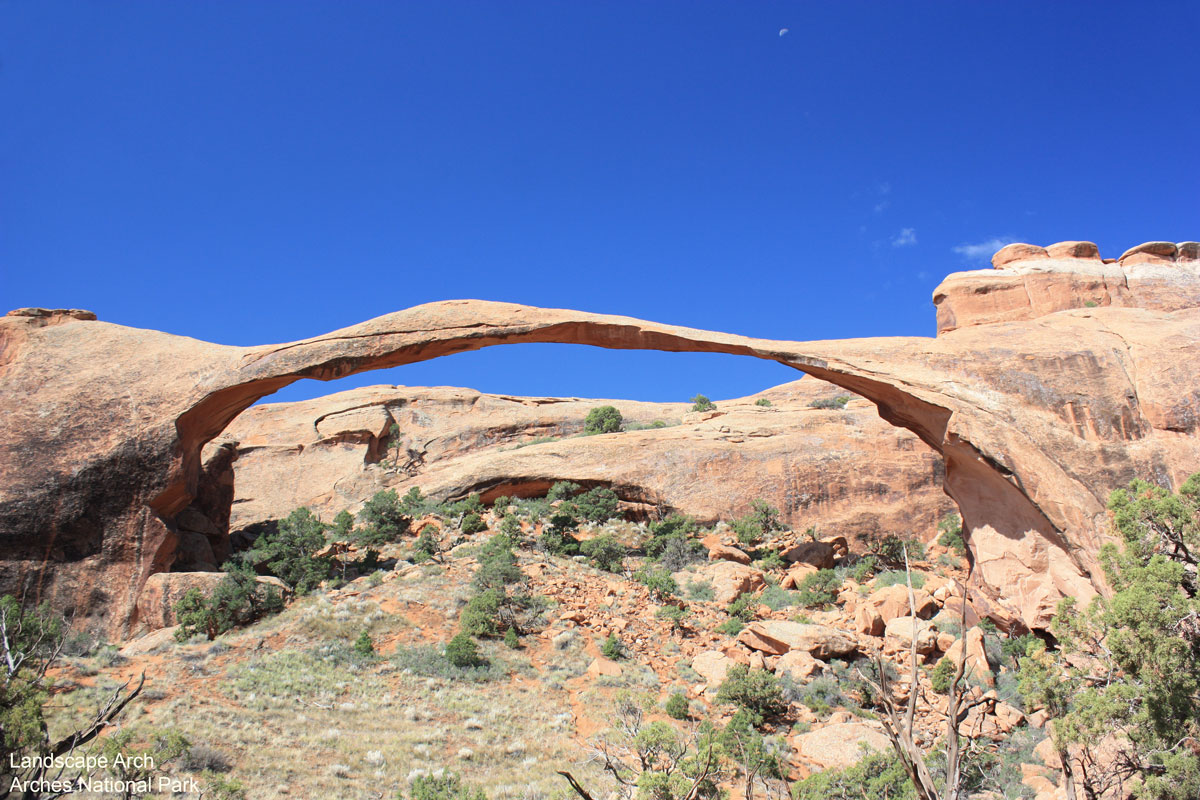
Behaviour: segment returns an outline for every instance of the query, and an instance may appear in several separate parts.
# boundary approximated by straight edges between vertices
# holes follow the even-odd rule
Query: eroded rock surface
[[[61,608],[106,623],[115,636],[127,633],[138,594],[147,577],[174,565],[180,541],[179,516],[190,507],[220,529],[221,499],[227,492],[228,468],[201,462],[201,449],[256,400],[302,377],[325,380],[498,344],[565,341],[612,348],[733,353],[777,361],[868,398],[886,421],[911,430],[945,459],[945,489],[961,508],[978,579],[1032,626],[1044,626],[1060,596],[1089,597],[1099,583],[1096,553],[1106,531],[1104,505],[1108,491],[1139,475],[1173,487],[1200,466],[1197,442],[1200,312],[1190,300],[1177,310],[1099,304],[1021,320],[960,327],[936,338],[904,337],[802,343],[754,339],[610,316],[479,301],[448,301],[411,308],[301,342],[248,348],[224,346],[52,312],[0,318],[0,589],[51,601]],[[1193,264],[1186,243],[1168,265],[1165,245],[1128,253],[1125,266],[1160,268],[1194,290],[1179,264]]]
[[[745,399],[719,402],[717,415],[690,413],[690,404],[500,396],[452,388],[367,387],[299,403],[260,405],[249,409],[205,449],[205,462],[224,445],[236,451],[231,531],[254,530],[305,505],[329,522],[340,509],[357,510],[373,493],[390,487],[403,494],[412,486],[437,499],[459,498],[476,491],[488,502],[498,496],[541,496],[558,479],[611,487],[636,514],[639,506],[689,514],[707,524],[745,513],[756,497],[782,510],[785,521],[797,527],[850,536],[867,536],[914,529],[928,530],[954,506],[942,491],[942,460],[914,435],[880,420],[873,405],[858,398],[841,411],[811,408],[812,401],[845,393],[828,383],[806,378]],[[582,437],[583,421],[589,410],[601,405],[617,406],[630,427],[662,423],[669,426]],[[716,557],[749,564],[749,556],[723,545]]]

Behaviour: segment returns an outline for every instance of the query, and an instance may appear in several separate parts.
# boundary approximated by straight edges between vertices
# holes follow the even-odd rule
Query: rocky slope
[[[756,497],[769,501],[792,526],[853,537],[931,529],[954,505],[942,491],[943,467],[940,458],[912,433],[883,423],[870,403],[856,398],[844,410],[813,408],[812,403],[846,395],[835,386],[808,377],[745,399],[719,402],[716,412],[691,412],[690,404],[498,396],[452,388],[367,387],[299,403],[261,405],[250,408],[204,450],[207,463],[232,449],[234,482],[230,533],[252,530],[307,505],[328,522],[341,509],[357,510],[364,500],[385,487],[404,492],[414,485],[436,500],[457,499],[478,491],[487,503],[497,496],[541,496],[557,480],[612,487],[636,518],[643,507],[689,514],[706,524],[743,514]],[[631,430],[605,435],[581,436],[587,411],[605,403],[618,407]]]
[[[401,311],[308,340],[264,347],[229,347],[96,321],[84,313],[21,309],[0,322],[0,590],[26,593],[107,625],[116,636],[128,632],[139,590],[149,576],[175,564],[184,530],[219,542],[231,491],[221,459],[201,465],[201,449],[254,401],[302,377],[324,380],[498,344],[525,342],[581,343],[611,348],[733,353],[778,361],[873,401],[885,421],[907,428],[943,457],[946,490],[962,511],[980,581],[1016,605],[1028,625],[1043,626],[1060,596],[1089,596],[1098,586],[1096,553],[1105,531],[1104,501],[1110,490],[1141,474],[1171,487],[1200,466],[1196,435],[1200,398],[1194,379],[1200,358],[1200,308],[1171,310],[1098,304],[1022,319],[958,327],[936,338],[904,337],[803,343],[754,339],[610,316],[477,301],[447,301]]]

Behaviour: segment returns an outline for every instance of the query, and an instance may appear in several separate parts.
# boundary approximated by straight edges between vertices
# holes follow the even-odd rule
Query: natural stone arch
[[[0,328],[0,377],[4,382],[0,428],[0,532],[13,547],[0,575],[5,590],[23,585],[85,610],[96,588],[59,580],[66,573],[95,569],[122,589],[102,598],[113,631],[125,633],[140,584],[172,561],[174,519],[200,490],[200,449],[253,402],[300,378],[327,380],[494,345],[529,342],[585,344],[609,348],[724,353],[773,360],[860,394],[875,403],[883,419],[911,430],[944,457],[947,489],[976,539],[987,536],[1026,568],[1015,585],[1027,623],[1041,624],[1058,596],[1088,594],[1104,494],[1143,467],[1178,462],[1169,444],[1148,441],[1186,412],[1167,406],[1160,396],[1165,383],[1136,379],[1138,362],[1154,361],[1172,335],[1192,343],[1200,339],[1200,321],[1192,311],[1169,314],[1132,309],[1096,309],[1025,322],[963,329],[934,340],[914,337],[813,342],[772,341],[659,324],[623,317],[478,301],[448,301],[411,308],[308,340],[264,347],[229,347],[61,315],[8,317]],[[1084,435],[1062,436],[1066,420],[1086,420]],[[34,410],[27,399],[40,391],[49,401]],[[76,549],[59,557],[54,545],[65,543]],[[78,418],[91,405],[92,425]],[[983,581],[995,583],[983,562]]]

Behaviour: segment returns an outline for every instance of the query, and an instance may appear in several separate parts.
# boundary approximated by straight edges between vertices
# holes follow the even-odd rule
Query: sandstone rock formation
[[[258,405],[246,411],[204,449],[205,464],[227,447],[235,454],[231,532],[252,531],[305,505],[327,521],[343,509],[357,510],[364,500],[385,487],[404,493],[412,486],[439,500],[479,492],[488,503],[498,496],[541,496],[558,479],[611,487],[635,513],[643,506],[689,514],[707,524],[745,513],[756,497],[773,504],[793,526],[856,536],[915,530],[928,531],[954,506],[941,490],[943,471],[940,458],[912,434],[881,421],[872,405],[858,398],[840,412],[812,408],[810,402],[845,392],[827,383],[807,377],[740,400],[720,401],[717,413],[690,413],[690,404],[501,396],[454,388],[367,387],[304,402]],[[615,405],[633,430],[606,435],[580,436],[587,411],[600,405]],[[749,557],[718,544],[725,558],[749,564]],[[755,405],[758,399],[770,400],[770,407]]]
[[[181,541],[181,515],[190,507],[219,531],[209,542],[217,559],[228,485],[228,447],[202,463],[200,450],[256,400],[302,377],[325,380],[498,344],[524,342],[569,342],[621,349],[720,352],[772,359],[849,390],[875,403],[883,419],[912,431],[945,459],[945,489],[960,506],[979,581],[1013,605],[1028,625],[1043,626],[1061,595],[1090,596],[1100,581],[1095,555],[1106,530],[1104,506],[1108,491],[1139,475],[1173,486],[1200,466],[1196,435],[1200,398],[1196,385],[1200,315],[1192,300],[1194,248],[1186,243],[1170,262],[1166,246],[1135,249],[1123,259],[1131,291],[1130,304],[1170,294],[1153,289],[1151,280],[1174,281],[1183,306],[1145,308],[1113,303],[988,324],[963,325],[936,338],[905,337],[803,343],[762,340],[650,323],[628,318],[478,301],[453,301],[417,306],[305,341],[251,348],[224,346],[91,320],[70,313],[23,311],[0,320],[0,587],[105,621],[116,636],[129,630],[136,600],[145,579],[174,565]],[[1070,285],[1080,270],[1053,273]]]
[[[955,273],[946,278],[934,292],[938,335],[966,326],[1031,319],[1061,310],[1105,306],[1120,306],[1172,311],[1200,306],[1200,243],[1149,242],[1130,249],[1118,259],[1102,259],[1095,243],[1068,241],[1044,248],[1027,244],[1009,244],[992,257],[993,268]]]

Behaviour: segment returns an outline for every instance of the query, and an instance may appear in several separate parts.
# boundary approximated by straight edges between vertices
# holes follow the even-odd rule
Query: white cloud
[[[952,248],[953,252],[957,253],[967,260],[989,259],[997,251],[1008,244],[1019,241],[1019,237],[1005,236],[1003,237],[994,237],[983,242],[963,244]]]
[[[892,238],[892,247],[898,247],[910,246],[917,244],[917,237],[914,228],[903,228],[896,237]]]
[[[874,213],[880,213],[890,206],[890,201],[884,200],[874,206]]]

